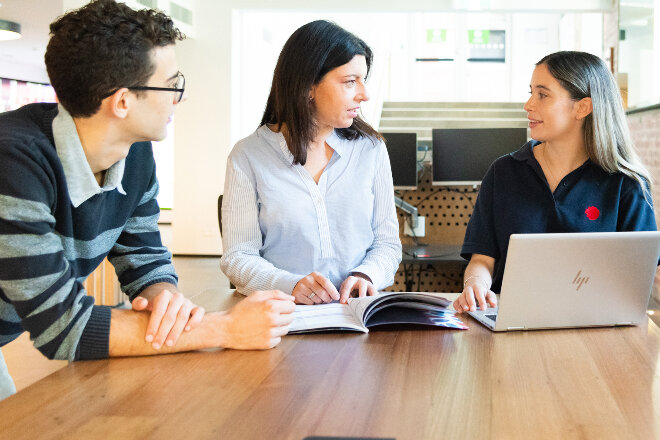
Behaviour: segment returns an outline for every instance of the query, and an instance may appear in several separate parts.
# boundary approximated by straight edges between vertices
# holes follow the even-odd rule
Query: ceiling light
[[[0,19],[0,40],[13,40],[21,38],[21,25],[18,23],[10,21]]]

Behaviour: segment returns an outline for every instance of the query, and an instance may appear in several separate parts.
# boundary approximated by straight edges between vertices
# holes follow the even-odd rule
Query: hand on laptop
[[[453,305],[456,313],[460,313],[470,311],[476,311],[478,306],[484,311],[489,307],[497,307],[497,301],[495,293],[488,289],[485,281],[478,277],[468,277],[466,280],[463,291],[459,297],[454,301]]]
[[[495,307],[497,306],[495,293],[490,290],[492,282],[492,276],[494,269],[495,259],[485,255],[477,254],[473,254],[465,271],[464,286],[463,292],[453,303],[454,308],[457,313],[472,311],[476,311],[478,305],[482,310],[486,310],[488,306]]]

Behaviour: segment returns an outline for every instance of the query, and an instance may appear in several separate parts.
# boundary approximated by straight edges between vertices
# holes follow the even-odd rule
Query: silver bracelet
[[[472,276],[468,276],[464,281],[463,287],[465,288],[468,281],[473,278],[476,278],[482,282],[483,282],[486,289],[489,290],[489,286],[487,285],[486,281],[481,278],[477,275],[470,275]]]

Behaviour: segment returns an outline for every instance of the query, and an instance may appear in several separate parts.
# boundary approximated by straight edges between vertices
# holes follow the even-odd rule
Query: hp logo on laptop
[[[573,285],[577,285],[576,290],[577,291],[585,284],[587,284],[589,280],[589,277],[583,276],[581,276],[581,271],[580,269],[576,275],[576,276],[572,282]]]

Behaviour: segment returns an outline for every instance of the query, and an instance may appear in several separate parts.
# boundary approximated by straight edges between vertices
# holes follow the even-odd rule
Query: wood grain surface
[[[469,317],[462,318],[471,328],[466,331],[402,327],[373,330],[368,334],[336,333],[287,336],[277,348],[265,351],[214,350],[154,357],[128,358],[75,362],[0,403],[1,438],[159,438],[216,439],[300,439],[310,435],[384,437],[400,439],[599,439],[660,438],[660,377],[658,370],[660,331],[652,321],[640,327],[537,331],[493,334]],[[209,309],[224,308],[239,300],[237,294],[224,297],[210,290],[196,300]]]

